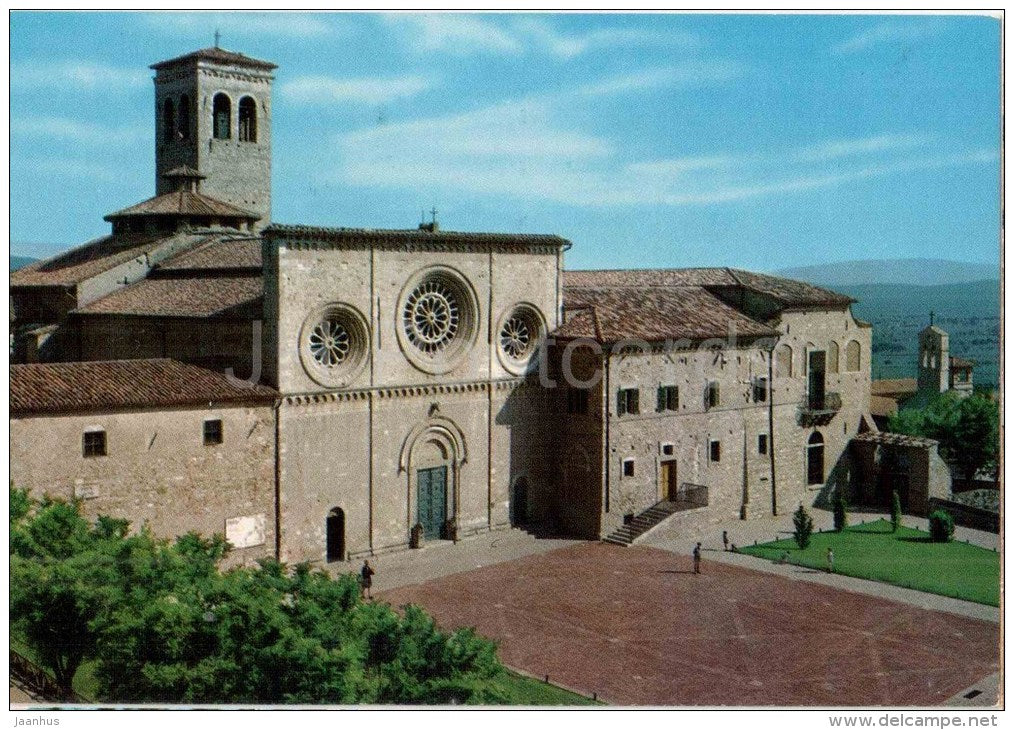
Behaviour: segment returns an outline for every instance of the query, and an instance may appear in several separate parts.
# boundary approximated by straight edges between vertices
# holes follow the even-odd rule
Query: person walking
[[[829,547],[827,550],[827,557],[826,555],[827,563],[827,568],[829,573],[834,573],[834,554],[832,548]]]
[[[700,574],[701,558],[701,544],[702,543],[698,542],[693,550],[693,558],[694,574]]]
[[[727,531],[723,530],[722,535],[723,546],[725,551],[729,551],[729,545],[730,543]]]
[[[365,560],[360,572],[361,574],[361,584],[362,596],[368,599],[372,599],[371,591],[372,583],[372,578],[376,572],[374,570],[370,565],[368,560]]]

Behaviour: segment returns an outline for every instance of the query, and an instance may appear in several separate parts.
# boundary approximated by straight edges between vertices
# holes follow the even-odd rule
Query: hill
[[[37,259],[29,257],[10,255],[10,271],[13,271],[36,261]]]
[[[787,277],[834,287],[862,284],[893,284],[927,286],[966,283],[999,278],[999,264],[975,263],[926,258],[922,259],[878,259],[845,261],[818,265],[782,269],[774,273]]]

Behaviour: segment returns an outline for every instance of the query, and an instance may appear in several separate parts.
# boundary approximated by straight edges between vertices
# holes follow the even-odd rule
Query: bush
[[[900,499],[898,492],[895,489],[892,493],[891,510],[891,515],[890,519],[892,528],[892,532],[896,532],[901,522],[902,514]]]
[[[948,511],[940,509],[931,513],[929,517],[929,523],[931,539],[935,542],[948,542],[953,539],[954,529],[954,523],[953,518]]]
[[[836,532],[843,532],[847,526],[847,503],[844,497],[839,495],[835,500],[833,507],[834,528]]]
[[[799,548],[804,550],[809,546],[813,530],[813,521],[812,519],[802,504],[800,504],[793,517],[794,531],[794,539]]]

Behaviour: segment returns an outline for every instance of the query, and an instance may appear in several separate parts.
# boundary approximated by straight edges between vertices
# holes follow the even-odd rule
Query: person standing
[[[698,542],[693,550],[693,558],[694,574],[700,574],[701,558],[701,544],[702,543]]]
[[[832,548],[829,547],[827,550],[827,557],[826,555],[827,563],[827,568],[829,573],[834,573],[834,554]]]
[[[725,551],[729,551],[729,539],[727,531],[723,530],[722,535],[723,546]]]
[[[360,572],[361,572],[361,586],[363,598],[371,599],[372,576],[376,573],[370,565],[368,560],[365,560]]]

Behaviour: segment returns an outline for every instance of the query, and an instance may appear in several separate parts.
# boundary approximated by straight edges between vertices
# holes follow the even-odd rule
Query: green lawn
[[[596,705],[603,704],[584,696],[573,693],[548,683],[512,672],[507,670],[500,680],[495,681],[496,687],[504,691],[509,698],[509,704],[521,706],[584,705]]]
[[[807,550],[799,550],[792,538],[758,545],[739,548],[740,552],[777,561],[787,552],[790,563],[826,570],[826,553],[829,546],[833,549],[835,572],[994,606],[999,606],[1000,579],[999,553],[961,542],[933,543],[926,532],[901,526],[893,533],[889,521],[879,520],[847,528],[843,533],[827,532],[814,534]]]

